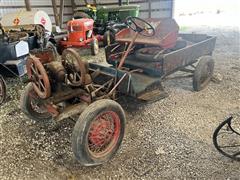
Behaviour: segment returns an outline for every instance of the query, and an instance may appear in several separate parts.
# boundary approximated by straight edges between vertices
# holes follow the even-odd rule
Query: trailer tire
[[[94,37],[91,43],[91,54],[95,56],[96,55],[98,54],[99,50],[99,46],[98,39]]]
[[[213,75],[214,65],[214,61],[211,56],[202,56],[199,61],[194,72],[193,79],[193,87],[194,91],[200,91],[204,89],[209,83],[210,82]]]
[[[86,166],[94,166],[102,164],[108,161],[112,158],[119,148],[123,139],[124,135],[125,127],[125,114],[121,106],[115,101],[106,99],[102,99],[94,102],[87,107],[80,116],[74,127],[72,135],[72,149],[75,156],[81,165]]]
[[[39,98],[36,93],[35,93],[33,88],[32,83],[29,83],[25,88],[25,89],[21,96],[20,101],[20,107],[21,109],[28,118],[34,120],[32,121],[41,122],[49,122],[52,118],[51,114],[50,114],[47,112],[40,113],[33,109],[33,95],[35,98]],[[37,108],[37,104],[36,107],[34,108]]]
[[[6,90],[6,83],[3,77],[0,75],[0,105],[4,103],[6,99],[6,93],[7,95]]]

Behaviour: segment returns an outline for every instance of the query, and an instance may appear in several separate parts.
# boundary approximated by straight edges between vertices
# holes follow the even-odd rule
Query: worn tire
[[[193,87],[194,91],[199,91],[204,89],[209,83],[210,82],[213,75],[214,67],[214,61],[211,56],[202,56],[199,61],[194,72],[193,79]]]
[[[112,158],[119,148],[123,139],[124,135],[125,127],[125,114],[123,110],[120,105],[116,102],[112,100],[102,99],[104,100],[99,100],[95,102],[88,106],[80,116],[74,127],[72,137],[72,149],[74,154],[76,158],[80,163],[81,165],[88,166],[94,166],[102,164],[108,161]],[[111,142],[108,143],[107,146],[103,146],[106,148],[105,153],[101,152],[99,153],[103,153],[102,156],[97,156],[94,152],[90,150],[90,142],[95,145],[91,140],[92,130],[90,134],[89,132],[94,126],[92,125],[96,122],[102,121],[102,116],[105,114],[111,113],[115,114],[115,118],[120,122],[118,123],[114,122],[114,134],[112,137]],[[104,132],[108,130],[105,126]],[[102,132],[103,128],[102,129],[98,132]],[[115,137],[117,133],[117,139]]]
[[[20,107],[21,109],[28,118],[38,122],[40,121],[43,122],[48,122],[52,120],[52,116],[48,113],[47,112],[43,113],[40,113],[33,109],[33,107],[31,103],[33,103],[31,96],[36,96],[36,98],[38,98],[34,91],[32,84],[33,83],[29,83],[25,88],[25,89],[21,96],[20,101]]]
[[[75,20],[76,19],[87,18],[91,18],[89,15],[83,12],[75,12],[73,16]]]
[[[52,50],[53,54],[54,61],[57,61],[58,59],[58,54],[56,46],[51,42],[49,40],[46,45],[46,48]]]
[[[0,105],[4,103],[6,99],[7,94],[6,96],[7,93],[6,92],[6,83],[3,77],[0,75]]]
[[[91,54],[95,56],[96,55],[97,55],[99,51],[99,47],[98,40],[95,38],[94,37],[91,43]]]
[[[106,31],[104,34],[103,39],[103,43],[104,47],[108,46],[114,43],[115,42],[115,38],[114,34],[110,31]]]

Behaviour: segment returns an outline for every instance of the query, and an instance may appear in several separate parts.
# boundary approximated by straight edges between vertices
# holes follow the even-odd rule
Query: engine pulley
[[[40,98],[45,99],[51,96],[51,87],[49,79],[46,71],[44,67],[38,58],[32,55],[28,57],[27,62],[27,73],[29,78],[33,84],[33,87],[35,91]]]
[[[73,49],[71,48],[67,48],[69,49],[65,49],[62,54],[62,63],[67,73],[67,77],[68,83],[72,86],[79,86],[84,85],[85,81],[85,78],[87,73],[87,69],[85,64],[81,59],[80,55]]]

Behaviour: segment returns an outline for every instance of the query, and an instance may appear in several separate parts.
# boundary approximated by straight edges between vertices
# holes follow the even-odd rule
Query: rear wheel
[[[26,87],[21,97],[20,101],[20,105],[21,109],[27,117],[35,121],[50,121],[52,118],[51,114],[48,113],[47,110],[43,104],[42,100],[36,93],[33,88],[32,83],[29,83]]]
[[[93,38],[93,39],[91,43],[91,51],[92,55],[97,55],[99,51],[99,46],[97,38]]]
[[[72,138],[72,146],[73,152],[76,158],[82,165],[87,166],[93,166],[102,164],[105,162],[110,160],[119,148],[123,139],[125,127],[125,115],[123,110],[119,104],[112,100],[108,100],[104,99],[95,102],[88,106],[86,110],[81,114],[74,128]]]
[[[0,76],[0,104],[1,106],[2,102],[3,104],[6,99],[6,85],[5,81],[1,75]]]
[[[211,56],[204,56],[200,58],[199,63],[198,63],[194,72],[193,79],[193,88],[195,91],[199,91],[205,88],[209,83],[210,82],[213,75],[214,65],[214,61]]]

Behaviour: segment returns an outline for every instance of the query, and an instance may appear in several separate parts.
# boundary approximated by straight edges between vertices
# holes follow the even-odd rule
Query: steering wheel
[[[142,19],[137,17],[132,17],[130,16],[126,18],[126,23],[133,31],[137,32],[142,35],[147,37],[151,37],[155,35],[155,30],[153,26],[149,23]]]

